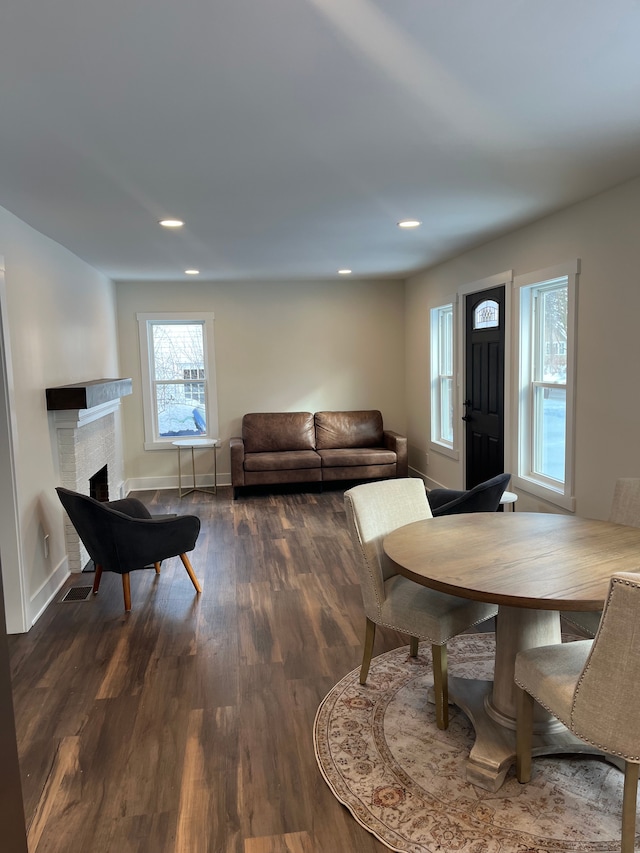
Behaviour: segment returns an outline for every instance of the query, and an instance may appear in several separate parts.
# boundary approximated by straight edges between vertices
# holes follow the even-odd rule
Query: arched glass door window
[[[484,300],[478,304],[474,311],[473,324],[473,329],[493,328],[498,327],[500,322],[499,311],[499,304],[494,300]]]

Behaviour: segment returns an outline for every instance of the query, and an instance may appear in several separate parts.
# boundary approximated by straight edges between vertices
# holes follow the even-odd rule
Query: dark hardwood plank
[[[198,597],[178,557],[164,562],[159,576],[151,569],[131,573],[133,611],[123,614],[120,577],[104,573],[99,594],[87,602],[53,603],[29,634],[9,638],[17,729],[30,853],[298,853],[348,851],[379,853],[387,849],[362,828],[334,798],[318,771],[313,751],[312,728],[317,707],[332,685],[361,662],[364,618],[353,552],[346,527],[342,490],[254,494],[233,502],[230,489],[220,488],[216,497],[195,492],[179,501],[176,491],[136,493],[154,513],[194,513],[202,520],[201,534],[190,560],[204,592]],[[406,637],[378,628],[375,654],[408,642]],[[92,575],[73,576],[66,586],[91,585]]]

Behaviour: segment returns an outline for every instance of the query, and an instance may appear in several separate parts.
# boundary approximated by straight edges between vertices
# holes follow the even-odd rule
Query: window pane
[[[499,326],[499,304],[494,300],[484,300],[475,308],[473,322],[473,329],[492,328]]]
[[[536,297],[536,319],[538,348],[537,357],[535,361],[535,381],[566,383],[567,361],[567,300],[568,290],[566,284],[560,286],[541,290]]]
[[[179,324],[168,324],[152,323],[153,353],[153,378],[157,380],[181,380],[187,378],[199,378],[199,370],[204,375],[204,356],[203,325],[183,323]]]
[[[452,307],[447,309],[441,309],[439,319],[440,356],[439,363],[439,373],[450,376],[453,372],[453,314]]]
[[[203,325],[199,323],[152,323],[153,359],[153,373],[158,435],[162,438],[176,436],[194,436],[206,434],[206,398]]]
[[[160,437],[183,436],[196,436],[206,434],[206,404],[190,396],[192,383],[174,384],[156,383],[155,387],[158,424],[158,433]]]
[[[565,476],[566,409],[566,388],[534,387],[534,429],[533,468],[534,472],[560,482],[564,482]]]
[[[453,382],[451,378],[443,378],[441,381],[441,411],[440,438],[448,442],[453,442]]]

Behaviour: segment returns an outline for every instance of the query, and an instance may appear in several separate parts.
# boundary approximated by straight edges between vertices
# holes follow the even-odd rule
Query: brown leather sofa
[[[236,499],[240,488],[247,486],[395,478],[408,477],[407,438],[395,432],[383,429],[382,413],[377,410],[362,411],[267,413],[252,413],[243,415],[242,436],[231,438],[230,442],[232,487]]]

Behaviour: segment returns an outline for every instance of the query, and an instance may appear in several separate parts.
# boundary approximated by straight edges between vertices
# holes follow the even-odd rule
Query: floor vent
[[[77,586],[69,589],[61,600],[61,602],[85,601],[89,600],[92,590],[92,586]]]

